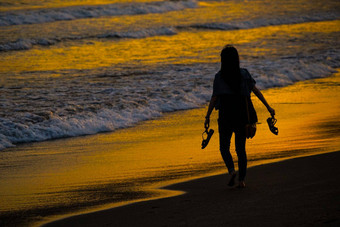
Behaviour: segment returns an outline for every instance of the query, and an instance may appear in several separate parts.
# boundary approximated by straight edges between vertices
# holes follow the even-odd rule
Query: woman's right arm
[[[210,101],[207,113],[205,119],[206,119],[204,125],[205,128],[209,128],[210,121],[210,117],[211,113],[215,106],[217,101],[217,96],[212,96]]]

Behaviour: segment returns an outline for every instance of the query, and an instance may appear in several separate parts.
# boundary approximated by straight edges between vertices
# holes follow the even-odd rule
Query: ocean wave
[[[9,42],[0,44],[0,51],[28,50],[32,48],[36,45],[45,46],[49,46],[67,40],[76,40],[96,38],[118,38],[116,39],[125,38],[131,38],[133,39],[150,37],[154,36],[158,36],[173,35],[177,34],[176,29],[171,27],[159,27],[161,28],[156,28],[140,30],[123,32],[109,32],[95,36],[72,36],[60,38],[44,38],[32,39],[34,38],[28,39],[19,39],[13,42]]]
[[[65,20],[72,20],[86,18],[91,18],[107,16],[135,15],[138,14],[163,13],[165,12],[182,10],[188,8],[194,8],[198,6],[195,0],[187,0],[185,1],[164,1],[140,3],[120,3],[105,5],[75,6],[63,8],[59,8],[41,9],[25,11],[16,11],[0,13],[0,26],[18,25],[25,24],[35,24],[58,21]]]
[[[174,35],[181,31],[185,31],[190,29],[221,30],[226,30],[249,29],[254,28],[274,25],[293,24],[309,22],[333,20],[340,18],[340,13],[328,12],[326,13],[321,13],[305,16],[282,17],[267,19],[256,19],[248,21],[233,21],[226,23],[213,23],[191,24],[183,26],[163,27],[156,27],[146,28],[139,30],[119,31],[110,31],[104,30],[101,34],[93,35],[89,34],[85,35],[74,35],[66,34],[62,37],[48,37],[26,38],[22,38],[17,40],[0,43],[0,51],[28,50],[37,45],[44,46],[54,45],[55,44],[67,40],[77,40],[97,38],[144,38],[153,36]]]
[[[115,32],[107,33],[100,35],[99,35],[95,38],[143,38],[155,36],[173,35],[177,34],[177,32],[175,28],[169,27],[162,27],[160,28],[148,29],[136,31],[120,32]]]
[[[139,122],[161,116],[165,112],[197,108],[207,103],[211,96],[213,76],[219,64],[178,65],[170,65],[157,68],[157,72],[150,71],[128,76],[118,76],[114,74],[106,75],[93,75],[93,82],[86,81],[81,77],[77,77],[60,85],[56,81],[52,82],[56,88],[44,91],[43,87],[38,90],[28,89],[29,94],[25,93],[27,89],[1,87],[4,93],[15,92],[16,96],[25,97],[24,103],[29,102],[33,104],[25,107],[31,110],[20,109],[20,103],[12,107],[11,103],[3,99],[1,106],[9,110],[14,107],[14,114],[0,117],[0,149],[14,146],[18,143],[41,141],[52,139],[85,135],[93,134],[110,131],[131,126]],[[249,65],[248,69],[257,82],[257,86],[262,89],[289,85],[295,82],[314,78],[328,76],[335,72],[334,68],[340,67],[339,54],[336,50],[325,60],[324,55],[313,56],[314,59],[290,56],[271,60],[259,60],[255,63],[244,61],[244,65]],[[56,104],[52,107],[46,108],[51,102]]]
[[[19,39],[13,42],[11,42],[0,44],[0,51],[4,51],[21,50],[26,50],[30,49],[35,45],[47,46],[55,44],[55,43],[61,41],[56,39],[50,39],[40,38],[38,39]]]
[[[295,24],[309,22],[315,22],[322,21],[335,20],[340,17],[340,12],[330,12],[324,13],[316,13],[311,15],[289,16],[273,18],[266,18],[256,19],[245,21],[232,21],[224,23],[219,22],[213,23],[207,23],[195,24],[189,25],[185,27],[181,26],[177,27],[181,29],[186,29],[187,27],[197,29],[214,30],[231,30],[244,29],[248,29],[267,26],[278,25],[291,24]]]

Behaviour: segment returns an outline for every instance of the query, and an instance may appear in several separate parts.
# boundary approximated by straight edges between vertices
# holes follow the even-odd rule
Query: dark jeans
[[[224,129],[222,133],[221,130],[219,134],[220,140],[220,151],[223,159],[228,169],[229,173],[233,172],[235,168],[234,169],[234,164],[230,151],[230,143],[233,131],[235,134],[235,142],[236,152],[238,157],[239,177],[239,181],[243,181],[245,179],[247,167],[247,158],[245,149],[246,139],[245,132],[245,128],[243,127],[237,127],[239,128],[232,129],[232,128],[228,129]]]

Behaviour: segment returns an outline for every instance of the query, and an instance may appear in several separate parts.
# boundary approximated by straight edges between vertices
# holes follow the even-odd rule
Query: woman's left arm
[[[261,92],[255,85],[252,90],[254,93],[259,99],[264,104],[271,115],[273,118],[275,114],[275,110],[269,106],[269,105]]]

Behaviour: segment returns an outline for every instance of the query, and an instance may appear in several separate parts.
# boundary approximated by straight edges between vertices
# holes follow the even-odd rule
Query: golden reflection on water
[[[25,10],[39,9],[48,8],[58,8],[74,6],[87,5],[94,5],[111,4],[116,3],[137,2],[146,2],[159,1],[157,0],[71,0],[73,1],[65,0],[54,0],[42,1],[22,0],[14,2],[13,0],[2,0],[1,3],[7,7],[2,7],[1,6],[0,11]]]
[[[59,21],[52,23],[47,23],[39,24],[38,38],[44,37],[54,39],[54,38],[63,37],[67,34],[77,37],[88,37],[89,32],[94,36],[103,34],[103,31],[131,31],[135,30],[142,31],[149,28],[166,27],[174,27],[189,26],[193,23],[201,24],[215,22],[221,22],[225,23],[240,18],[244,18],[245,14],[249,20],[254,17],[255,20],[258,15],[262,18],[264,7],[268,7],[271,1],[258,2],[258,1],[244,3],[236,1],[228,1],[224,2],[196,2],[199,8],[189,8],[178,11],[172,11],[161,13],[153,13],[138,15],[125,15],[108,17],[90,18],[80,19],[68,21]],[[6,39],[11,38],[12,41],[23,37],[37,39],[37,25],[16,25],[18,26],[2,27],[1,29],[0,38]],[[82,1],[60,1],[47,1],[32,3],[19,6],[24,8],[49,6],[59,6],[65,4],[75,5],[83,3],[88,3],[88,0]],[[304,0],[300,0],[300,2],[294,1],[293,7],[286,3],[284,9],[281,7],[277,7],[275,2],[269,7],[272,15],[280,15],[284,14],[287,16],[291,12],[296,13],[296,5],[303,5]],[[308,6],[312,8],[319,9],[322,2]],[[332,8],[332,4],[328,3],[327,7]],[[19,4],[10,4],[15,8]],[[121,0],[111,2],[123,2]],[[101,1],[102,4],[108,1]],[[96,4],[101,4],[97,0]],[[336,2],[333,8],[337,6]],[[3,8],[7,9],[8,5]]]
[[[72,41],[57,44],[48,48],[44,47],[36,47],[30,50],[18,52],[13,51],[2,54],[0,72],[38,71],[53,70],[82,69],[91,69],[101,67],[105,67],[117,64],[136,64],[153,65],[158,63],[179,64],[185,64],[205,62],[217,62],[219,58],[216,58],[222,46],[227,43],[240,44],[249,43],[268,38],[275,39],[282,39],[292,37],[298,37],[303,34],[314,33],[325,33],[338,32],[340,27],[340,19],[335,21],[319,22],[314,22],[291,25],[283,25],[257,28],[244,30],[222,31],[210,31],[182,32],[173,36],[159,36],[142,39],[127,39],[108,41],[99,40],[83,41],[78,40],[81,44],[74,46]],[[269,54],[275,54],[274,49],[270,48],[264,49],[260,49],[254,44],[254,51],[252,55],[259,57]],[[297,48],[291,47],[287,46],[287,48]]]

